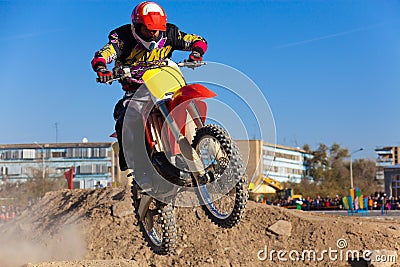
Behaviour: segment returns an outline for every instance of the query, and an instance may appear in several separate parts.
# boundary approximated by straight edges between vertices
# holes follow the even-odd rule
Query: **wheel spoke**
[[[205,167],[205,169],[213,173],[222,174],[224,168],[229,160],[226,154],[223,150],[217,139],[211,136],[204,139],[200,142],[198,151]]]
[[[175,218],[173,214],[173,208],[172,204],[166,205],[163,203],[159,203],[157,200],[153,199],[145,215],[143,220],[140,220],[140,216],[138,213],[138,208],[140,205],[140,199],[134,198],[135,204],[136,216],[139,221],[140,228],[142,232],[145,239],[150,246],[154,253],[164,255],[170,253],[175,249],[176,235],[176,229]],[[132,187],[135,188],[136,184]]]
[[[231,198],[227,192],[226,187],[230,186],[224,183],[227,181],[232,180],[232,177],[228,177],[234,174],[226,169],[229,164],[226,153],[216,138],[212,136],[207,136],[200,140],[198,147],[198,153],[199,153],[207,172],[217,181],[201,188],[200,191],[203,196],[203,200],[206,205],[210,207],[211,211],[219,218],[225,218],[229,216],[233,209],[235,202],[235,197]]]
[[[207,125],[197,130],[193,142],[193,146],[196,150],[204,165],[206,173],[212,179],[205,184],[199,185],[198,191],[198,196],[208,217],[215,223],[222,227],[230,228],[239,223],[243,215],[247,200],[247,183],[240,154],[237,147],[231,139],[225,130],[215,125]]]

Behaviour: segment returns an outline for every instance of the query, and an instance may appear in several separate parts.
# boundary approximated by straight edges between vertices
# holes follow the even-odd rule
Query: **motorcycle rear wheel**
[[[238,148],[224,129],[216,125],[207,125],[198,129],[191,145],[197,152],[203,162],[208,177],[211,178],[211,183],[199,184],[196,191],[203,209],[210,220],[222,228],[230,228],[238,224],[244,215],[248,197],[247,186],[247,179],[244,169],[241,156]]]
[[[132,183],[132,196],[135,213],[143,237],[153,252],[160,255],[165,255],[173,253],[175,250],[177,229],[172,204],[165,204],[153,198],[142,221],[140,218],[139,209],[141,199],[138,197],[139,187],[134,180]]]

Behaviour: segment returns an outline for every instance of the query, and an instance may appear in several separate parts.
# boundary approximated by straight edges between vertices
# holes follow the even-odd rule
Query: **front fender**
[[[172,97],[171,105],[172,107],[173,108],[184,102],[188,101],[189,100],[201,100],[203,99],[215,97],[216,95],[215,93],[204,86],[200,84],[190,84],[183,87],[176,91]]]
[[[200,84],[191,84],[183,87],[176,91],[172,97],[169,105],[170,115],[174,120],[181,131],[181,135],[186,135],[187,112],[186,111],[188,105],[192,102],[196,105],[197,110],[202,121],[205,122],[206,118],[207,111],[207,107],[206,103],[201,100],[211,98],[216,96],[216,94],[204,86]],[[170,144],[177,144],[174,140],[172,135],[169,135]],[[179,149],[177,147],[171,147],[171,151],[176,154]]]

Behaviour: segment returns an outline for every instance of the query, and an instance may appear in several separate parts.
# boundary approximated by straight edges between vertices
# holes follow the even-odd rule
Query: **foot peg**
[[[199,175],[198,177],[198,181],[199,185],[202,185],[210,183],[215,181],[215,179],[213,175],[209,173],[207,173],[203,175]]]

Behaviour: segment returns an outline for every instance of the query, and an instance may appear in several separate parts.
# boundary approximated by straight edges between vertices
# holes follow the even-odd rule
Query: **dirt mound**
[[[0,227],[0,267],[19,267],[23,265],[31,267],[98,266],[234,266],[272,266],[276,264],[290,266],[324,266],[328,264],[336,266],[350,266],[345,254],[349,251],[356,252],[384,249],[398,253],[400,241],[400,224],[398,220],[380,220],[349,216],[335,216],[292,210],[249,202],[243,221],[234,229],[221,229],[210,222],[200,208],[176,208],[175,212],[178,228],[178,237],[177,254],[168,256],[154,255],[143,240],[132,209],[129,192],[122,189],[105,188],[92,190],[67,190],[48,193],[35,205],[12,223]],[[336,250],[336,260],[321,251]],[[310,256],[304,260],[295,260],[296,256],[300,258],[306,249]],[[278,251],[283,249],[287,252],[278,256]]]

